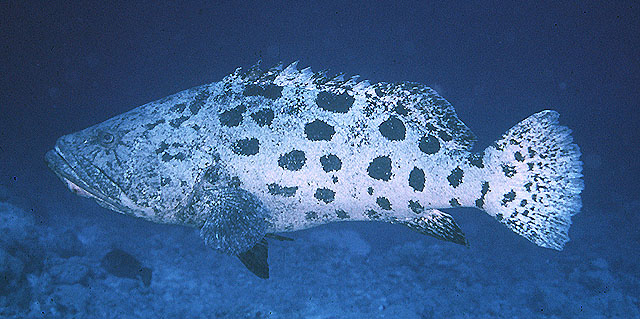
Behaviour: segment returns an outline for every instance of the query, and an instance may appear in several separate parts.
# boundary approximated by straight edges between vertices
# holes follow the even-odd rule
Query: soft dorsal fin
[[[415,124],[414,128],[424,135],[438,139],[441,146],[446,149],[453,151],[469,151],[476,139],[475,135],[470,130],[458,117],[452,105],[434,90],[426,85],[412,82],[390,83],[381,82],[372,85],[370,91],[375,92],[374,98],[369,100],[379,109],[383,109],[392,114],[401,118],[406,122]]]
[[[238,254],[238,257],[242,263],[246,266],[247,269],[260,278],[265,279],[269,278],[268,251],[268,242],[264,238],[253,247],[248,251]]]
[[[438,210],[433,209],[426,211],[422,214],[412,219],[401,221],[399,222],[418,232],[427,235],[443,240],[463,245],[468,246],[468,243],[463,232],[462,231],[450,215]]]

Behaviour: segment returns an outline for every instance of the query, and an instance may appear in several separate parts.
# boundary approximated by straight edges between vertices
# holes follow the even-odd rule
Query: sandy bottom
[[[123,216],[111,217],[107,211],[75,218],[70,214],[58,220],[40,220],[34,213],[0,202],[0,317],[5,318],[639,318],[640,273],[635,268],[586,248],[567,247],[563,253],[542,249],[509,234],[485,235],[472,231],[469,235],[472,246],[468,248],[412,234],[408,229],[390,225],[362,226],[358,224],[338,224],[290,234],[295,240],[291,242],[270,241],[271,279],[263,280],[251,275],[236,258],[220,254],[204,246],[195,230],[176,226],[157,225]],[[132,254],[153,271],[152,285],[146,287],[140,280],[116,277],[101,268],[100,260],[111,248],[120,248]]]

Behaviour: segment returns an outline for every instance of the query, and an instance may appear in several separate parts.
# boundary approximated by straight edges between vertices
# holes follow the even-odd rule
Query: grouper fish
[[[572,142],[569,129],[558,124],[558,113],[549,109],[534,114],[517,124],[481,153],[470,152],[476,137],[458,117],[450,103],[428,86],[415,83],[371,83],[299,68],[294,63],[285,68],[281,65],[264,71],[258,66],[237,70],[220,81],[186,90],[139,107],[81,131],[61,137],[46,155],[47,164],[72,191],[95,200],[101,205],[114,211],[155,222],[197,227],[207,246],[239,258],[246,267],[262,279],[269,276],[266,238],[285,238],[277,233],[290,232],[336,221],[381,221],[403,225],[424,234],[467,246],[464,234],[451,216],[439,209],[457,207],[477,207],[538,246],[561,250],[567,241],[571,217],[581,209],[582,169],[579,147]]]

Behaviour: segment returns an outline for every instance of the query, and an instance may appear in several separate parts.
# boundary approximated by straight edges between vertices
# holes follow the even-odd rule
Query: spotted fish
[[[583,186],[579,147],[572,142],[569,129],[558,124],[558,114],[548,109],[532,115],[516,125],[481,153],[470,152],[476,137],[457,116],[452,106],[430,87],[415,83],[371,83],[353,78],[329,77],[323,72],[314,73],[308,68],[299,70],[295,63],[285,68],[278,66],[264,71],[257,67],[238,69],[221,81],[193,88],[144,105],[81,131],[61,137],[45,156],[49,166],[75,193],[95,199],[100,205],[118,212],[156,222],[196,227],[208,246],[238,257],[253,272],[264,279],[268,277],[267,238],[279,233],[299,230],[335,221],[383,221],[407,226],[419,232],[466,246],[465,236],[451,216],[438,209],[456,207],[477,207],[539,246],[561,250],[567,241],[571,216],[580,211]]]

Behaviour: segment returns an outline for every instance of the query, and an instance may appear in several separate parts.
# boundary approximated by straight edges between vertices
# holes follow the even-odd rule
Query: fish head
[[[141,156],[145,151],[145,141],[141,134],[131,125],[131,121],[126,121],[122,115],[99,124],[80,131],[60,137],[56,142],[54,149],[46,153],[45,158],[49,166],[68,187],[71,191],[81,196],[95,199],[99,204],[115,211],[138,216],[146,209],[135,204],[144,193],[137,191],[131,187],[134,181],[148,178],[140,171],[145,164],[140,161],[149,160],[148,156]],[[126,146],[134,144],[139,147],[133,149]]]
[[[172,222],[181,205],[187,201],[202,170],[198,169],[208,157],[201,154],[202,148],[193,147],[201,135],[192,128],[173,125],[172,117],[186,117],[186,113],[176,114],[174,106],[186,103],[195,96],[198,92],[187,92],[142,106],[80,131],[60,137],[52,150],[46,153],[45,158],[49,166],[69,188],[76,194],[94,199],[101,205],[114,211],[158,222]]]

